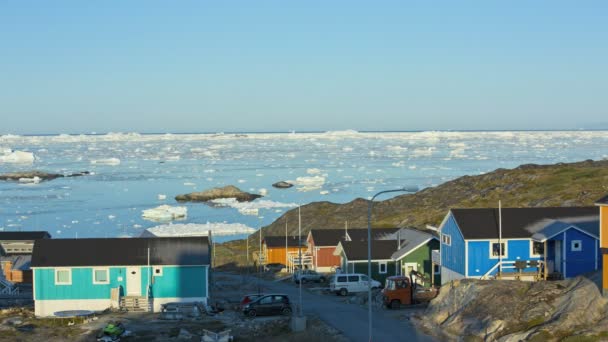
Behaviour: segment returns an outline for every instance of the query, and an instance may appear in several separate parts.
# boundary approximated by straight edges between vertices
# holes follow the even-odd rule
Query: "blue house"
[[[440,251],[441,257],[441,272],[442,284],[456,279],[469,278],[487,279],[491,277],[513,275],[520,272],[532,276],[567,278],[601,269],[599,241],[599,213],[597,207],[549,207],[547,208],[505,208],[501,210],[494,208],[464,209],[452,209],[446,216],[439,228],[441,241]],[[502,237],[499,232],[502,226]]]
[[[206,302],[209,295],[208,285],[209,279],[210,251],[208,237],[180,237],[170,238],[45,239],[36,241],[32,258],[31,267],[33,271],[33,291],[36,316],[53,316],[57,311],[74,310],[98,311],[113,307],[125,307],[129,309],[159,312],[162,304],[173,302]]]

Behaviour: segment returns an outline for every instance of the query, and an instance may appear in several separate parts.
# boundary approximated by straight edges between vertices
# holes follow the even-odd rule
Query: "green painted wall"
[[[432,275],[432,262],[431,251],[435,249],[439,250],[440,242],[434,239],[422,246],[415,250],[405,257],[399,260],[402,264],[407,263],[417,263],[419,266],[418,271],[428,275]],[[434,284],[441,284],[440,279],[440,275],[434,275]]]
[[[110,299],[111,288],[121,287],[123,295],[126,288],[126,267],[110,267],[110,284],[93,284],[93,268],[72,268],[72,285],[55,285],[55,273],[53,268],[34,269],[35,284],[34,284],[35,298],[39,300],[84,299]],[[207,284],[207,266],[190,266],[186,267],[170,266],[163,266],[163,275],[153,277],[152,286],[152,296],[158,298],[187,297],[206,297],[208,289]],[[144,265],[141,269],[141,295],[145,296],[147,292],[148,278],[150,273]]]
[[[379,263],[372,260],[372,279],[379,281],[384,287],[385,281],[387,277],[392,276],[396,274],[395,269],[395,262],[387,262],[387,273],[383,274],[379,274]],[[357,273],[368,274],[368,266],[367,262],[359,262],[355,263],[349,263],[348,273]]]

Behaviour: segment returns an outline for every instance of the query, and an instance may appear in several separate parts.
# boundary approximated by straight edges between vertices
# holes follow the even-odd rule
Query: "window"
[[[348,282],[358,282],[359,280],[359,276],[348,276]]]
[[[363,281],[369,281],[369,279],[366,275],[362,275],[361,277],[360,275],[360,279]]]
[[[55,285],[71,285],[71,269],[56,269],[55,272]]]
[[[540,242],[532,241],[532,250],[531,255],[534,256],[543,256],[544,254],[544,242]]]
[[[347,282],[347,277],[345,276],[341,276],[337,277],[337,282]]]
[[[103,268],[99,269],[93,269],[93,284],[109,284],[109,270],[106,268]]]
[[[446,234],[442,234],[442,243],[446,245],[451,246],[451,236]]]
[[[385,262],[380,262],[378,263],[379,267],[379,273],[382,274],[386,274],[387,272],[387,263]]]
[[[571,251],[575,252],[582,251],[582,241],[580,240],[572,240],[571,243]]]
[[[439,275],[441,273],[441,269],[439,265],[438,264],[434,264],[433,267],[433,272],[435,275]]]
[[[508,255],[507,247],[506,243],[502,242],[501,243],[495,242],[490,242],[490,258],[499,258],[499,256],[506,258]]]
[[[163,268],[160,266],[155,266],[153,272],[153,276],[158,277],[158,276],[162,276],[163,274]]]
[[[271,304],[273,300],[273,297],[272,296],[269,296],[262,298],[259,303],[262,304]]]

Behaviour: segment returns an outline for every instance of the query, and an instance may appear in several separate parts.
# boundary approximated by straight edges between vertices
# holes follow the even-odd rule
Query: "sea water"
[[[112,133],[100,135],[0,136],[0,154],[8,155],[13,151],[33,152],[35,161],[0,162],[0,173],[33,170],[67,174],[89,170],[91,175],[30,184],[7,182],[0,182],[0,230],[47,230],[56,238],[138,236],[147,228],[162,224],[142,218],[142,211],[164,205],[187,207],[187,218],[174,223],[197,223],[212,226],[231,225],[255,229],[268,224],[293,207],[315,201],[348,202],[358,197],[369,198],[379,191],[407,186],[431,187],[464,175],[478,175],[500,168],[511,168],[528,163],[546,164],[608,158],[608,131],[450,132],[371,132],[339,131],[320,133],[199,134],[158,134]],[[212,205],[200,203],[179,204],[173,199],[177,195],[232,184],[245,191],[265,195],[249,205],[228,200]],[[291,189],[275,189],[272,184],[279,181],[289,181],[295,184]],[[237,234],[220,239],[225,240],[244,236]]]

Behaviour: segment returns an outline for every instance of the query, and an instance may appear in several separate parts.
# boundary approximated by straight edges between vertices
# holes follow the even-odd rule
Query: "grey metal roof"
[[[48,239],[36,240],[32,258],[31,267],[80,266],[115,266],[148,265],[148,249],[150,253],[149,264],[154,265],[210,265],[209,237],[172,237],[170,238],[102,238],[80,239]]]
[[[532,238],[537,241],[542,242],[553,237],[554,236],[563,232],[571,227],[577,228],[584,232],[585,232],[594,237],[599,239],[599,220],[595,219],[589,220],[581,220],[577,222],[575,221],[567,222],[569,221],[560,221],[556,220],[547,222],[545,226],[535,231],[530,231],[533,233]],[[536,227],[532,227],[528,229],[531,230]]]
[[[547,220],[570,220],[578,218],[587,218],[594,216],[599,217],[599,211],[597,207],[534,207],[530,208],[502,208],[502,234],[503,238],[530,238],[532,234],[527,228],[540,224],[541,228],[547,225]],[[497,208],[476,208],[474,209],[451,209],[451,212],[459,227],[465,239],[496,239],[499,235],[499,212]]]
[[[392,239],[390,236],[399,230],[399,228],[372,228],[371,230],[372,240],[377,240]],[[352,242],[353,241],[367,241],[368,233],[368,229],[348,229],[348,234]]]
[[[398,235],[402,241],[401,248],[392,254],[391,257],[392,259],[397,260],[407,255],[427,242],[433,239],[438,239],[433,235],[416,229],[410,228],[404,228],[399,231]]]

